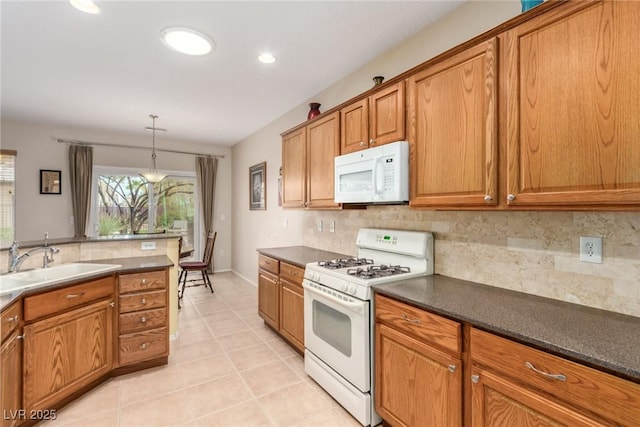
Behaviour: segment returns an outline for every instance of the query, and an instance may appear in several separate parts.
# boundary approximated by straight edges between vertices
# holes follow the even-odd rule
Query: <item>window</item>
[[[13,150],[0,150],[0,244],[1,248],[9,247],[15,238],[15,160],[17,152]]]
[[[163,232],[175,233],[183,236],[183,247],[194,247],[194,237],[198,235],[194,225],[198,224],[195,188],[195,176],[186,172],[182,175],[172,175],[155,184],[149,183],[134,170],[94,167],[95,194],[94,213],[95,234],[101,236],[124,234],[137,234]]]

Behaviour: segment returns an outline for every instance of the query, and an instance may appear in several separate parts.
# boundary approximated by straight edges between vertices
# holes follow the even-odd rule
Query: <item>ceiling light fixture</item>
[[[268,64],[274,63],[276,60],[275,56],[271,55],[273,54],[267,53],[265,52],[258,56],[258,60],[263,63]]]
[[[152,118],[152,128],[147,127],[146,129],[150,129],[152,132],[152,169],[139,175],[143,177],[150,183],[158,183],[168,175],[158,172],[156,165],[155,139],[155,133],[157,129],[155,125],[155,120],[159,117],[156,115],[149,115],[150,118]],[[166,131],[166,129],[163,130]]]
[[[160,34],[162,42],[171,49],[188,55],[199,56],[205,55],[211,52],[215,46],[213,41],[207,36],[197,31],[186,28],[172,27],[162,30]]]
[[[69,3],[75,8],[83,12],[90,14],[99,14],[101,11],[99,7],[91,0],[69,0]]]

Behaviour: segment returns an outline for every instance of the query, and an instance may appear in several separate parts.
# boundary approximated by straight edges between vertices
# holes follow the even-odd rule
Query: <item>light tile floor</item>
[[[40,424],[47,427],[71,426],[78,427],[215,426],[241,427],[278,426],[361,426],[349,414],[309,377],[304,373],[303,358],[266,326],[257,314],[257,288],[233,273],[219,273],[212,276],[215,293],[211,294],[205,287],[187,288],[182,308],[179,313],[179,338],[172,341],[168,365],[111,379],[59,411],[56,420]]]

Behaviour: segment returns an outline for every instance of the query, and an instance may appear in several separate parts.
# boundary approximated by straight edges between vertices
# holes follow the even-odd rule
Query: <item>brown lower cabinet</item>
[[[24,327],[25,341],[24,346],[24,408],[30,411],[54,408],[55,403],[108,373],[112,368],[113,298],[103,300],[29,324]]]
[[[168,329],[168,294],[167,290],[168,276],[168,270],[161,270],[127,274],[120,274],[119,279],[118,318],[118,366],[122,367],[137,363],[168,356],[169,352]]]
[[[389,424],[395,426],[422,426],[427,427],[460,426],[462,422],[462,363],[460,359],[460,324],[425,312],[376,294],[375,355],[375,404],[377,413]]]
[[[473,427],[542,426],[640,426],[640,385],[501,337],[471,327],[470,334],[471,374],[471,419]]]
[[[23,338],[21,325],[22,323],[22,305],[18,303],[14,303],[0,315],[0,333],[2,338],[0,346],[0,402],[2,410],[2,416],[0,419],[0,426],[5,427],[13,427],[19,423],[18,411],[22,408],[22,360]]]
[[[55,417],[55,410],[111,375],[133,371],[166,363],[169,350],[168,299],[168,269],[130,274],[114,274],[26,296],[14,302],[0,313],[0,399],[1,405],[0,427],[12,427],[24,424],[28,425]]]
[[[412,427],[433,426],[509,427],[570,426],[640,426],[640,384],[635,383],[470,326],[461,329],[460,323],[380,295],[376,295],[375,390],[376,409],[387,425]]]
[[[259,254],[258,292],[258,313],[268,325],[281,335],[287,342],[300,352],[304,352],[304,297],[302,285],[304,274],[304,269],[270,257]]]

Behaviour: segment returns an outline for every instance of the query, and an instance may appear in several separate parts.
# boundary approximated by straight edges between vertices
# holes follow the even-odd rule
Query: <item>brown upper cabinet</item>
[[[297,208],[304,207],[306,193],[306,128],[304,127],[282,136],[282,189],[283,207],[288,208]]]
[[[341,109],[340,114],[341,131],[340,138],[340,153],[344,154],[383,144],[405,139],[405,85],[403,80],[395,84],[382,88],[368,97],[355,102]]]
[[[283,159],[283,207],[308,208],[339,208],[341,205],[334,203],[334,157],[340,154],[339,138],[340,134],[339,111],[322,117],[304,127],[283,135],[282,151]]]
[[[285,135],[283,141],[285,207],[333,207],[333,165],[331,157],[407,138],[410,143],[410,203],[411,207],[437,209],[576,210],[638,210],[640,206],[640,77],[640,2],[607,0],[577,1],[549,1],[397,77],[397,81],[347,102],[324,114],[339,113],[339,124],[333,124],[332,115]],[[327,139],[339,128],[340,152]],[[312,137],[309,132],[326,119],[332,123]],[[314,153],[309,158],[310,140],[326,142],[313,144]]]
[[[640,42],[640,2],[602,1],[598,2],[572,2],[529,20],[505,33],[501,77],[505,108],[507,163],[506,203],[510,206],[556,207],[561,206],[619,206],[640,205],[640,103]]]
[[[495,205],[497,201],[497,75],[496,70],[497,40],[494,38],[458,53],[408,77],[408,86],[410,159],[411,205],[423,207]]]

